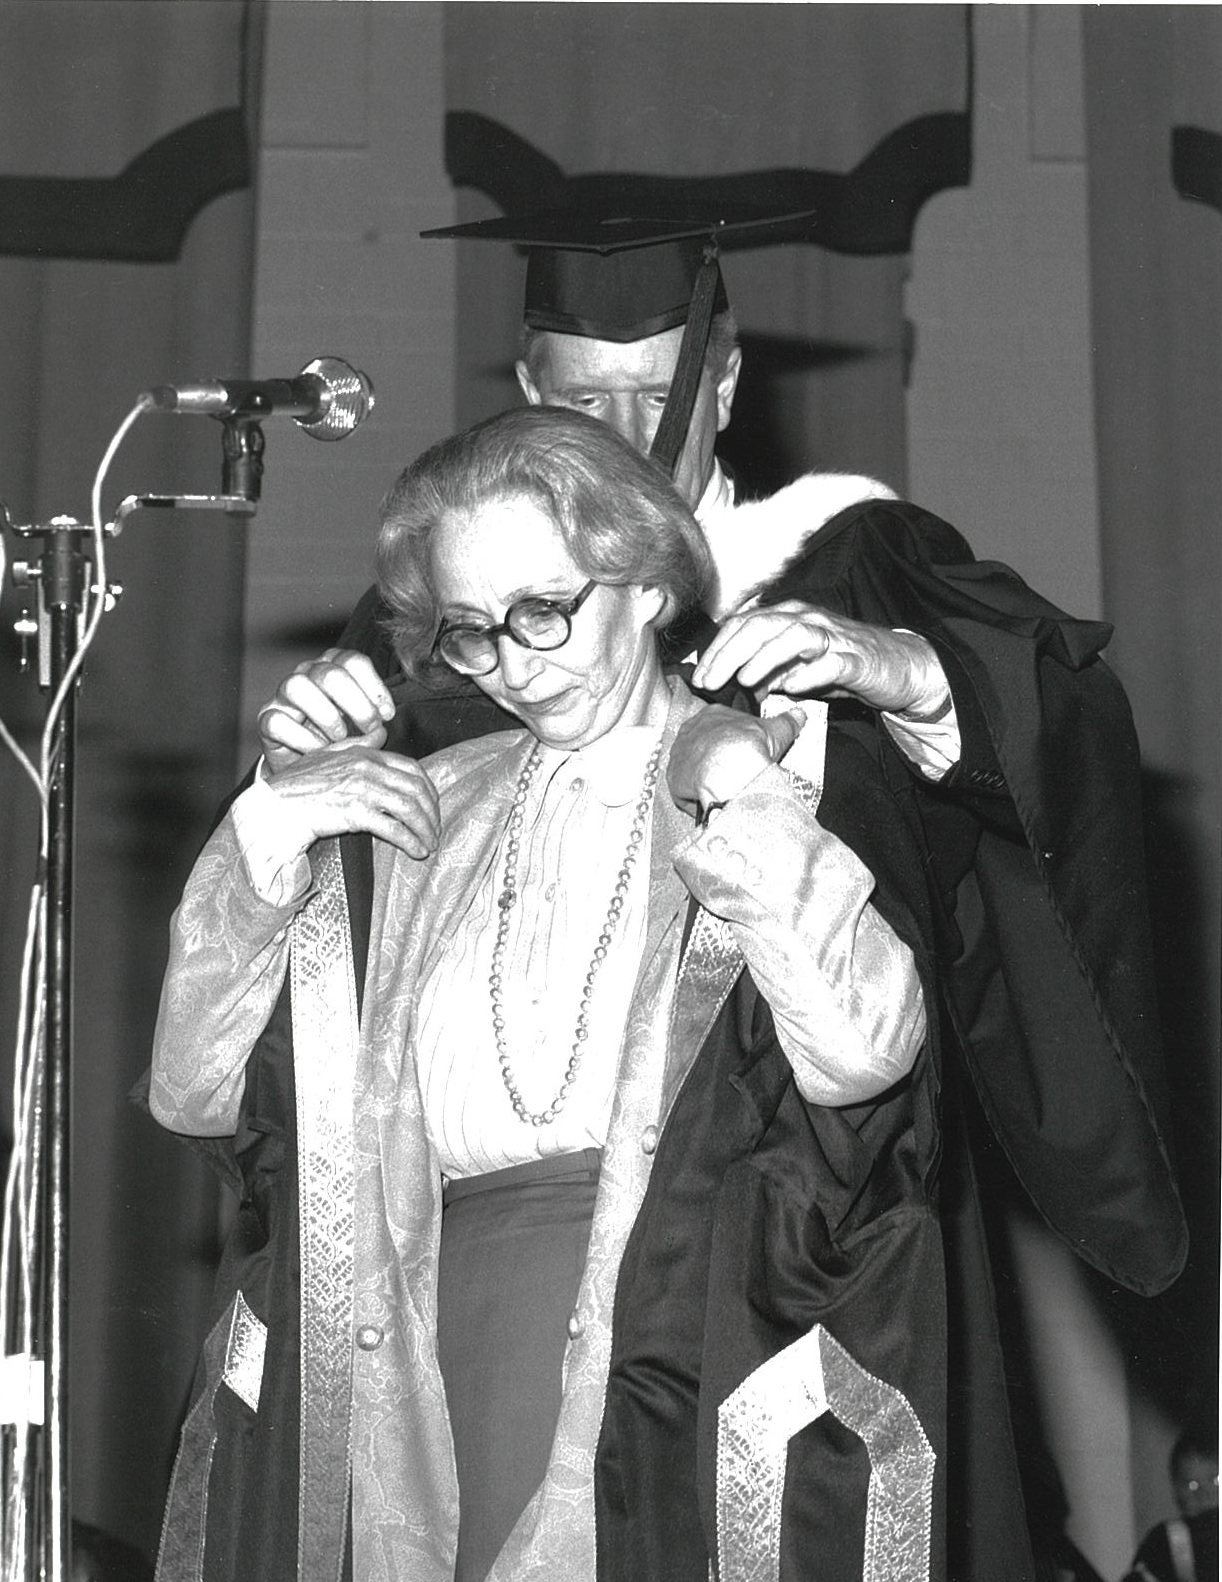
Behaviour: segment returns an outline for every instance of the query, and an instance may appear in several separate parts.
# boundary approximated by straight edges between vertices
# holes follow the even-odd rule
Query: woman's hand
[[[286,817],[312,839],[361,831],[370,833],[417,859],[428,857],[436,847],[440,834],[439,796],[428,774],[415,759],[378,750],[386,731],[379,725],[375,730],[317,748],[288,762],[269,784],[272,793],[284,802]]]
[[[766,768],[780,760],[796,740],[805,718],[797,711],[763,719],[718,705],[711,705],[687,720],[678,730],[667,766],[667,783],[673,800],[680,809],[700,819],[729,800]]]
[[[362,736],[370,747],[381,747],[386,738],[385,726],[394,716],[394,705],[390,693],[366,654],[334,648],[326,650],[319,659],[303,662],[279,687],[274,698],[259,711],[258,720],[262,750],[270,775],[277,776],[290,764],[326,745]]]

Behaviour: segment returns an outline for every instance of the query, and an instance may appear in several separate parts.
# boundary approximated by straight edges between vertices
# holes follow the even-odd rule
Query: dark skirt
[[[460,1497],[460,1528],[455,1582],[481,1582],[545,1473],[559,1413],[563,1358],[587,1250],[601,1155],[592,1149],[449,1183],[445,1192],[438,1274],[438,1351],[454,1438]]]

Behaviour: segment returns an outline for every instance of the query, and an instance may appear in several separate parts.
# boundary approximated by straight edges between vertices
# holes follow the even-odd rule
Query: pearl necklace
[[[528,1110],[522,1098],[507,1054],[502,990],[503,968],[511,911],[518,899],[517,873],[526,797],[541,760],[540,745],[537,741],[519,776],[507,828],[504,884],[496,903],[500,912],[489,980],[493,1030],[502,1079],[515,1113],[523,1122],[539,1127],[552,1123],[558,1115],[577,1076],[588,1037],[588,1015],[595,982],[606,957],[622,912],[632,872],[644,840],[646,824],[659,773],[662,745],[660,741],[647,763],[641,796],[637,804],[628,843],[601,931],[584,980],[572,1049],[561,1086],[546,1108],[534,1114]]]

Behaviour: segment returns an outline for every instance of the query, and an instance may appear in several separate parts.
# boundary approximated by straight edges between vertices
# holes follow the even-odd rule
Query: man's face
[[[516,364],[519,381],[528,401],[582,411],[610,425],[644,455],[649,452],[673,377],[683,333],[682,326],[637,341],[620,343],[549,332],[540,337],[535,356],[536,377],[532,378],[523,361]],[[704,370],[674,480],[688,506],[695,509],[712,473],[716,436],[729,422],[741,357],[736,347],[719,381]]]

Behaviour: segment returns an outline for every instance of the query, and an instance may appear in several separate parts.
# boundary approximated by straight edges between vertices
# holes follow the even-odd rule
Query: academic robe
[[[940,786],[929,785],[904,759],[880,725],[849,705],[832,705],[865,730],[892,793],[923,850],[945,983],[948,1054],[973,1086],[1022,1183],[1051,1225],[1080,1256],[1131,1290],[1154,1293],[1173,1281],[1186,1255],[1186,1236],[1165,1141],[1161,1063],[1142,872],[1137,749],[1126,699],[1099,655],[1110,629],[1058,612],[1003,565],[978,562],[952,527],[907,502],[864,500],[824,523],[796,487],[746,507],[814,523],[799,551],[760,580],[763,600],[799,597],[856,618],[919,631],[935,643],[951,684],[963,742],[961,762]],[[968,1149],[951,1148],[953,1191],[942,1190],[950,1248],[951,1320],[960,1337],[952,1377],[951,1508],[954,1512],[951,1573],[958,1582],[1025,1582],[1034,1572],[1010,1434],[983,1235]],[[290,1036],[286,998],[264,1037],[274,1056],[252,1080],[254,1106],[234,1145],[244,1208],[217,1282],[220,1294],[233,1289],[232,1259],[246,1218],[272,1294],[290,1302],[297,1281]],[[375,589],[362,598],[340,643],[370,654],[399,704],[387,746],[416,756],[511,723],[473,685],[451,677],[425,690],[404,679],[386,637]],[[343,841],[359,974],[370,862],[368,840]],[[269,1575],[276,1539],[256,1520],[244,1537],[247,1575]],[[291,1433],[297,1400],[291,1356],[280,1358],[279,1414]],[[260,1117],[259,1091],[276,1097],[276,1121]],[[675,658],[693,646],[691,630],[674,638]],[[225,1498],[225,1467],[218,1468],[218,1498]]]
[[[1117,1284],[1144,1295],[1165,1290],[1184,1266],[1188,1238],[1173,1171],[1142,855],[1139,750],[1126,697],[1101,656],[1111,628],[1064,614],[1000,563],[978,561],[955,528],[908,501],[866,498],[823,520],[826,479],[814,474],[763,500],[733,508],[731,527],[762,561],[753,597],[764,605],[793,597],[863,621],[917,631],[934,643],[951,685],[963,747],[958,765],[937,785],[920,775],[876,717],[850,703],[833,703],[833,712],[867,724],[879,765],[925,858],[941,968],[947,1055],[942,1199],[951,1320],[950,1565],[957,1582],[1027,1582],[1036,1570],[1006,1376],[1022,1367],[1005,1356],[998,1325],[986,1226],[965,1084],[1038,1212],[1076,1254]],[[406,683],[386,638],[376,589],[362,598],[340,643],[369,653],[400,703],[388,745],[409,752],[504,722],[474,685],[446,677],[435,693]],[[668,637],[674,659],[703,647],[715,628],[699,617]]]
[[[874,1100],[833,1109],[803,1101],[763,1000],[723,924],[689,900],[675,869],[713,860],[693,851],[692,824],[660,794],[654,805],[647,940],[628,1029],[551,1467],[492,1577],[570,1582],[705,1582],[714,1555],[722,1582],[772,1575],[786,1582],[939,1582],[944,1573],[945,1310],[936,1189],[939,1154],[937,1021],[911,1072]],[[203,1003],[224,1036],[272,1003],[287,930],[294,930],[292,1052],[271,1023],[250,1057],[237,1137],[210,1145],[236,1162],[245,1190],[171,1488],[159,1567],[163,1580],[334,1577],[342,1561],[349,1455],[353,1470],[355,1571],[361,1582],[440,1582],[452,1560],[456,1492],[432,1340],[440,1182],[403,1046],[419,963],[436,948],[421,918],[457,915],[501,829],[528,741],[521,731],[448,754],[441,784],[444,817],[461,836],[434,864],[410,864],[381,848],[373,877],[372,927],[353,932],[332,846],[312,858],[317,892],[296,916],[257,922],[256,978],[229,965],[245,960],[245,883],[223,829],[205,854],[183,937],[194,968],[168,981],[165,1023],[179,1040],[198,1040]],[[932,1005],[928,904],[919,858],[858,730],[830,730],[818,817],[874,874],[873,903],[910,950]],[[799,873],[818,839],[807,795],[748,788],[725,829],[732,853],[704,871],[704,894],[773,840],[780,871]],[[355,1065],[344,1054],[353,1044],[362,959],[368,972]],[[678,685],[667,735],[697,706]],[[341,1118],[356,1092],[355,1122],[346,1146]]]

